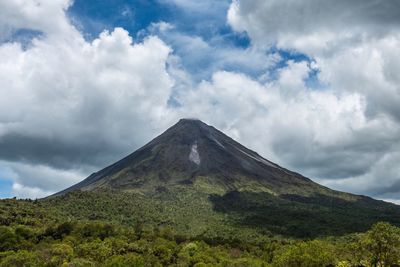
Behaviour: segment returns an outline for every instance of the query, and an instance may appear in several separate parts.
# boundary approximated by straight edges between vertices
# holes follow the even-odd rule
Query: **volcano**
[[[50,198],[68,199],[68,195],[79,194],[79,198],[92,194],[106,194],[116,201],[121,194],[129,194],[128,198],[136,203],[141,210],[152,209],[153,217],[147,219],[169,224],[182,229],[182,227],[198,234],[222,227],[268,231],[274,233],[299,237],[329,234],[341,234],[366,230],[375,222],[383,220],[396,224],[400,224],[400,208],[396,205],[363,196],[332,190],[316,183],[302,175],[284,168],[264,158],[257,153],[247,148],[215,128],[195,119],[181,119],[180,121],[144,146],[121,160],[91,175],[81,182],[54,195]],[[140,217],[147,217],[142,212]]]
[[[358,198],[349,194],[345,195],[322,186],[299,174],[288,170],[262,157],[255,152],[245,147],[220,131],[196,119],[182,119],[173,126],[144,146],[121,160],[91,175],[81,182],[59,193],[63,194],[75,190],[95,190],[108,188],[122,190],[154,191],[163,187],[172,187],[176,185],[184,185],[193,186],[199,183],[207,183],[213,188],[224,192],[249,190],[253,191],[268,192],[275,195],[289,194],[312,195],[316,193],[330,195],[346,196],[350,198]]]

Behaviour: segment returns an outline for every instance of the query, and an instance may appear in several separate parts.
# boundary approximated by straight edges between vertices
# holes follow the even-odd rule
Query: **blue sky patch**
[[[162,0],[106,0],[101,2],[90,0],[76,0],[67,12],[73,23],[84,35],[89,40],[96,38],[103,30],[111,30],[116,27],[121,27],[127,30],[137,43],[148,35],[155,34],[174,49],[174,54],[180,57],[182,67],[188,72],[192,74],[195,81],[209,79],[213,72],[220,69],[231,71],[240,71],[252,76],[258,76],[263,70],[255,71],[253,68],[231,60],[227,61],[221,58],[221,50],[231,49],[244,50],[250,46],[250,38],[244,33],[235,33],[226,22],[226,15],[230,2],[226,0],[215,1],[187,2]],[[153,25],[161,22],[169,23],[173,28],[164,33],[155,31]]]
[[[73,24],[80,30],[84,32],[86,38],[91,39],[96,38],[103,30],[111,30],[116,27],[122,27],[130,32],[131,36],[135,36],[137,32],[147,27],[154,22],[168,20],[172,15],[168,7],[158,4],[158,2],[154,0],[106,0],[102,1],[86,0],[76,0],[72,6],[68,9],[68,14],[71,19]]]
[[[13,196],[11,194],[12,190],[12,181],[11,181],[7,179],[2,179],[0,176],[0,199],[3,198],[9,198]]]

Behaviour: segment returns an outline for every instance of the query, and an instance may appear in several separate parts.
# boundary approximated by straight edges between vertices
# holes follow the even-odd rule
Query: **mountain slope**
[[[92,208],[89,212],[96,217],[100,214],[106,219],[122,216],[125,221],[136,222],[140,221],[171,226],[190,235],[206,235],[216,236],[217,232],[232,231],[279,234],[299,237],[323,235],[338,235],[346,233],[367,230],[375,221],[385,220],[396,224],[400,224],[400,210],[398,206],[369,198],[337,191],[322,186],[299,174],[283,168],[248,149],[216,129],[198,120],[182,119],[176,124],[144,146],[116,163],[93,174],[86,179],[46,200],[71,211],[76,216],[84,216],[75,207],[83,207],[89,198]],[[96,211],[94,203],[101,203]],[[115,214],[115,208],[120,212]]]

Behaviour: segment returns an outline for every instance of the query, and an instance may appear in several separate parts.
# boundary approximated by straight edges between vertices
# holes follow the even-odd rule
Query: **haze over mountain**
[[[395,205],[363,196],[336,191],[320,185],[301,175],[286,169],[260,156],[213,127],[195,119],[181,119],[180,121],[144,146],[121,160],[91,175],[81,182],[50,197],[51,202],[61,198],[65,205],[74,194],[90,194],[101,194],[105,192],[114,196],[125,193],[132,194],[132,198],[139,199],[140,205],[148,205],[137,209],[152,209],[156,206],[163,211],[160,216],[163,223],[171,223],[173,217],[185,219],[174,219],[175,227],[199,225],[204,227],[197,234],[207,228],[212,228],[208,222],[214,220],[221,223],[218,213],[228,215],[222,221],[227,224],[240,225],[256,229],[264,229],[281,234],[300,236],[327,234],[337,234],[365,230],[373,223],[380,220],[385,220],[395,223],[400,223],[400,208]],[[154,204],[155,199],[163,200]],[[195,214],[203,209],[203,213]]]

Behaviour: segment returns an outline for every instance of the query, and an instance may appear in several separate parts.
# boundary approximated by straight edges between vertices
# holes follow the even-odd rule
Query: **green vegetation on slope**
[[[17,200],[12,199],[0,201],[0,266],[202,266],[337,266],[395,266],[400,263],[400,229],[388,223],[377,223],[364,233],[355,233],[342,236],[323,237],[308,239],[294,239],[284,235],[276,235],[275,229],[263,228],[261,223],[250,226],[237,221],[246,209],[253,210],[266,201],[262,197],[259,203],[253,195],[250,202],[242,200],[241,212],[234,205],[236,198],[228,198],[232,201],[218,200],[222,208],[231,210],[234,214],[214,210],[213,201],[209,201],[194,191],[179,194],[163,191],[152,196],[129,193],[95,192],[75,192],[62,197],[39,201]],[[293,220],[281,212],[282,222],[274,221],[275,225],[286,227],[284,220]],[[268,213],[276,219],[280,214]],[[305,221],[292,222],[306,225]]]
[[[56,208],[66,217],[73,216],[73,218],[111,221],[128,226],[139,223],[152,224],[159,226],[167,225],[172,227],[181,233],[191,237],[201,236],[212,239],[226,236],[232,239],[247,240],[252,241],[254,235],[277,236],[304,238],[312,238],[331,235],[342,235],[355,232],[362,232],[367,230],[375,223],[379,221],[387,221],[396,225],[400,222],[400,210],[398,206],[385,203],[366,198],[355,201],[347,201],[342,199],[320,195],[312,197],[304,197],[293,195],[286,195],[276,196],[267,192],[240,191],[233,191],[223,194],[209,194],[211,189],[198,191],[199,183],[192,185],[159,186],[152,192],[133,191],[129,192],[117,191],[97,191],[83,192],[77,191],[66,195],[40,202],[40,204]]]

